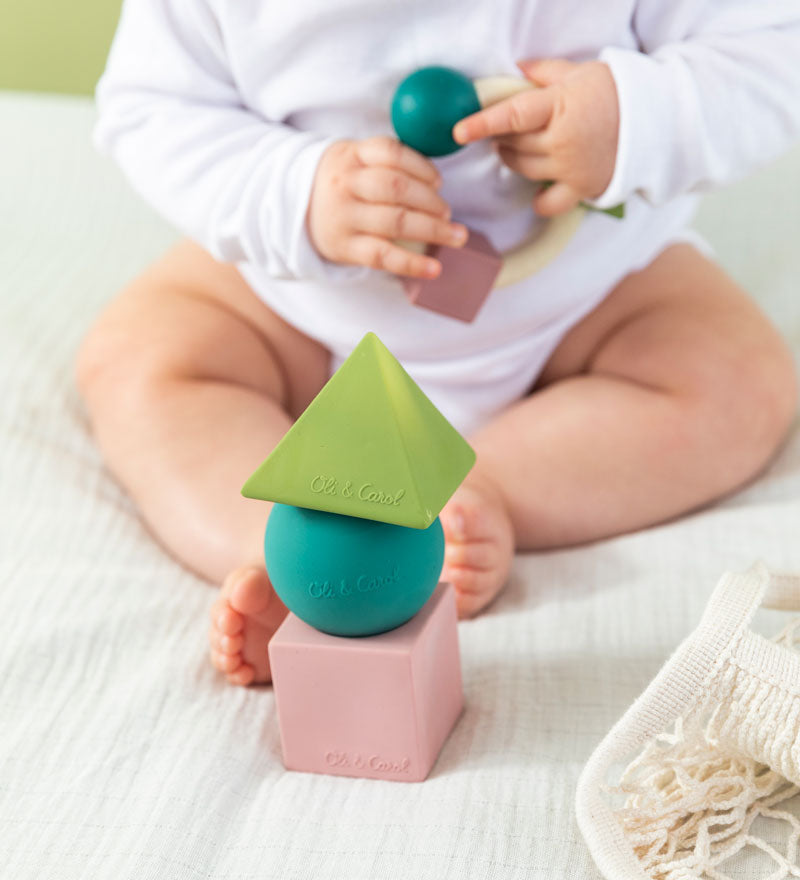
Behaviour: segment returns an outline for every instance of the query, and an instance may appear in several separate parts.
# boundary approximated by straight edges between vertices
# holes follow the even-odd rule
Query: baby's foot
[[[211,626],[209,634],[212,664],[225,674],[230,683],[240,685],[269,682],[271,678],[267,647],[269,641],[288,611],[274,591],[265,569],[254,567],[243,567],[233,571],[224,581],[220,597],[211,608]]]
[[[442,579],[453,584],[455,591],[459,618],[474,616],[495,598],[507,581],[514,554],[514,540],[512,524],[501,495],[489,482],[473,478],[465,482],[454,494],[440,514],[446,540],[445,558]]]

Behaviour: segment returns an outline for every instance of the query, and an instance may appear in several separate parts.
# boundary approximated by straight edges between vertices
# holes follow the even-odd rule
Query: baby
[[[100,88],[96,142],[118,161],[137,190],[188,236],[119,294],[89,332],[78,358],[78,380],[102,452],[157,538],[178,560],[223,588],[211,614],[211,662],[234,684],[269,681],[266,643],[286,613],[263,567],[264,504],[241,498],[239,489],[368,329],[374,331],[475,449],[478,463],[440,514],[447,541],[443,577],[455,586],[460,617],[472,616],[492,602],[507,579],[514,554],[586,542],[655,524],[709,502],[751,480],[775,452],[793,419],[797,394],[792,357],[762,312],[713,260],[707,245],[688,229],[698,191],[725,183],[780,154],[800,134],[800,11],[796,3],[746,0],[558,0],[301,0],[292,4],[245,0],[128,0]],[[538,274],[492,293],[471,326],[408,304],[400,277],[436,277],[438,261],[400,246],[399,240],[461,245],[469,224],[504,251],[581,201],[603,208],[626,203],[624,220],[589,211],[566,249]],[[514,73],[538,85],[475,114],[453,129],[462,150],[434,162],[394,139],[388,113],[395,86],[413,70],[433,64],[456,68],[471,78]]]

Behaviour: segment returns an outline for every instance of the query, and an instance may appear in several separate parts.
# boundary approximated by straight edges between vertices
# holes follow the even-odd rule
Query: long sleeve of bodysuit
[[[181,231],[205,246],[216,258],[232,262],[247,261],[277,278],[328,277],[338,269],[320,258],[307,238],[305,219],[313,179],[321,154],[334,139],[265,119],[244,105],[225,54],[223,32],[205,0],[126,0],[105,73],[97,89],[99,117],[94,136],[96,146],[114,157],[136,190]]]
[[[599,55],[610,67],[617,87],[620,109],[620,127],[617,157],[613,178],[606,190],[593,204],[607,208],[637,193],[656,206],[681,193],[705,190],[732,181],[781,154],[800,136],[800,2],[796,0],[672,0],[642,0],[636,5],[632,24],[641,50],[607,47]]]

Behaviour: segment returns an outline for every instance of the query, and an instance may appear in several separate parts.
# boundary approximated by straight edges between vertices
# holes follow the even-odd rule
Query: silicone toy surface
[[[438,514],[474,463],[475,453],[372,332],[367,334],[243,487],[243,495],[275,502],[267,524],[264,543],[266,568],[275,591],[290,611],[268,645],[285,764],[288,769],[408,781],[425,779],[463,706],[454,590],[451,584],[437,584],[444,558],[444,536]]]
[[[405,78],[397,88],[391,107],[392,122],[399,139],[424,155],[432,157],[447,155],[461,148],[452,137],[452,130],[456,123],[465,117],[479,111],[481,107],[475,87],[471,80],[459,72],[449,68],[434,66],[420,69]]]
[[[250,497],[421,529],[429,527],[476,460],[473,450],[433,405],[375,334],[368,333],[244,486],[241,494]]]
[[[495,283],[503,264],[502,256],[480,232],[469,229],[467,242],[460,248],[454,248],[443,245],[432,245],[425,250],[427,254],[439,260],[443,266],[439,278],[428,280],[407,278],[403,280],[403,286],[410,301],[431,310],[468,323],[474,319]]]
[[[279,597],[296,616],[321,632],[350,637],[378,634],[402,625],[416,614],[431,596],[437,584],[444,557],[444,535],[438,518],[426,529],[413,529],[365,519],[276,504],[269,518],[265,535],[265,556],[267,571]]]
[[[427,776],[463,708],[463,696],[454,591],[451,584],[440,584],[424,607],[409,622],[387,633],[361,638],[341,638],[321,633],[289,613],[268,645],[285,767],[295,770],[408,782],[421,781]]]

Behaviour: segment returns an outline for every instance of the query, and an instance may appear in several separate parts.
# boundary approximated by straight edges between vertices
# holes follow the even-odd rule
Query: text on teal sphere
[[[444,558],[444,535],[438,518],[425,530],[275,503],[268,520],[264,542],[266,567],[276,593],[288,608],[308,624],[326,633],[343,636],[365,636],[387,631],[403,624],[416,614],[430,597],[438,582]]]

